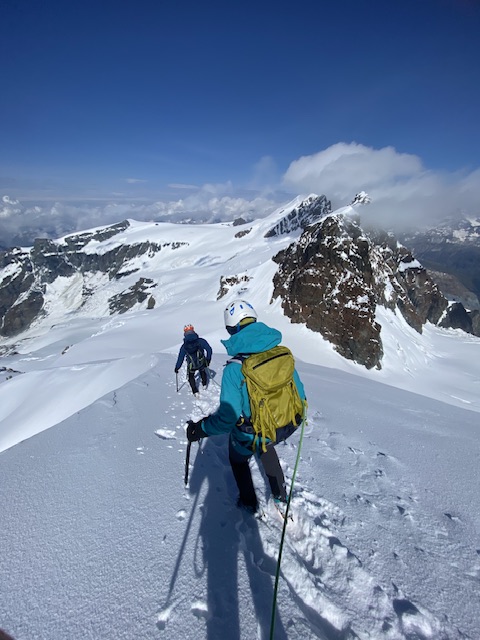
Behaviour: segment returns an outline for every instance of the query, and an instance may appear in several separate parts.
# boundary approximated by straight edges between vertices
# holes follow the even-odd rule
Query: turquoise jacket
[[[245,382],[241,370],[241,363],[237,361],[228,361],[223,372],[219,406],[216,411],[204,419],[202,423],[202,429],[208,436],[231,432],[238,444],[245,448],[245,455],[252,454],[251,444],[254,438],[253,434],[246,433],[237,428],[236,424],[242,416],[246,418],[251,418],[251,410]],[[229,355],[234,357],[240,354],[247,354],[263,352],[278,345],[282,339],[282,334],[277,330],[268,326],[261,322],[256,322],[246,326],[228,339],[222,341]],[[294,374],[294,380],[301,398],[305,400],[305,390],[296,370]]]

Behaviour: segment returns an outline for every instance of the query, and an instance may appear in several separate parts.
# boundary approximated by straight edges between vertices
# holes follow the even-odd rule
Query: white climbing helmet
[[[242,320],[247,318],[251,318],[256,321],[257,319],[257,315],[252,305],[248,302],[242,299],[238,299],[229,304],[224,311],[224,316],[225,326],[227,329],[237,327]]]

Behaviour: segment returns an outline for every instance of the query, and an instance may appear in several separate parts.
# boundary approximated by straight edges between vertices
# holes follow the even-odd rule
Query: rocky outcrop
[[[427,271],[413,255],[409,249],[400,244],[394,236],[383,231],[369,229],[367,233],[372,249],[373,262],[380,280],[384,280],[385,285],[379,292],[380,297],[379,301],[382,305],[394,310],[398,308],[408,323],[421,334],[423,325],[428,321],[437,324],[448,306],[448,302],[433,279],[429,275]]]
[[[451,303],[438,325],[445,328],[458,329],[476,336],[480,338],[480,311],[476,310],[470,311],[466,310],[462,303]]]
[[[220,286],[219,290],[217,294],[217,300],[218,300],[225,296],[233,287],[237,287],[239,295],[241,295],[244,289],[246,284],[250,281],[250,277],[245,274],[241,275],[227,276],[222,276],[220,280]],[[243,285],[239,288],[238,285]]]
[[[469,313],[472,323],[472,333],[476,336],[480,337],[480,312],[479,310],[475,310]]]
[[[251,232],[251,228],[249,228],[238,232],[235,234],[235,238],[241,238]]]
[[[449,301],[454,302],[460,302],[467,309],[471,310],[480,309],[480,300],[474,292],[467,289],[460,281],[457,277],[452,274],[441,271],[437,271],[429,269],[428,271],[430,276],[437,284],[442,292]]]
[[[382,305],[395,311],[400,311],[410,325],[420,332],[425,321],[438,322],[448,303],[422,266],[416,261],[410,252],[387,233],[366,234],[360,226],[358,215],[331,214],[305,230],[299,239],[273,258],[280,266],[274,277],[274,297],[281,296],[284,312],[295,322],[305,323],[307,327],[322,334],[341,355],[369,368],[380,368],[383,351],[380,324],[375,320],[377,306]]]
[[[109,300],[109,304],[110,312],[122,314],[129,310],[137,304],[145,301],[151,294],[152,289],[156,287],[156,283],[152,279],[144,278],[140,278],[135,284],[124,291],[111,297]],[[151,297],[150,298],[148,308],[153,308],[150,301]]]
[[[232,224],[234,226],[239,226],[247,224],[247,221],[241,217],[239,217],[234,220]]]
[[[155,309],[156,301],[152,294],[148,300],[147,307],[148,311],[149,310]]]
[[[299,205],[281,219],[276,225],[266,232],[265,237],[268,238],[276,236],[288,234],[299,229],[304,229],[309,225],[320,219],[325,215],[331,212],[331,204],[324,195],[320,196],[310,196]]]

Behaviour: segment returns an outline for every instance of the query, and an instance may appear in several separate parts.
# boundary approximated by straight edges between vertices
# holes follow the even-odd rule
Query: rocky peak
[[[298,229],[304,229],[309,225],[315,222],[325,215],[331,212],[331,204],[324,195],[319,196],[311,195],[303,201],[289,213],[283,217],[280,221],[265,234],[266,238],[292,233]]]
[[[394,237],[386,233],[368,234],[361,228],[358,216],[339,214],[330,214],[305,230],[300,238],[273,258],[280,266],[274,278],[274,297],[281,296],[284,312],[295,322],[305,323],[308,328],[319,332],[332,343],[341,355],[369,368],[380,368],[383,351],[380,325],[376,320],[377,305],[401,312],[409,324],[420,332],[425,321],[438,322],[448,304],[426,271],[407,249],[398,243]]]

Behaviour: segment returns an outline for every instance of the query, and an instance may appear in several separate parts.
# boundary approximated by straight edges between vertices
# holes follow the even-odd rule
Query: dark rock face
[[[388,277],[388,284],[380,294],[380,303],[391,309],[398,308],[408,323],[421,334],[423,325],[428,321],[434,324],[438,323],[448,305],[447,301],[434,281],[429,275],[426,269],[419,263],[407,248],[399,244],[394,236],[381,231],[369,230],[368,235],[374,249],[374,253],[378,255],[378,268],[382,278]],[[391,286],[392,292],[388,293]]]
[[[451,274],[439,271],[428,269],[429,274],[439,287],[442,292],[449,301],[462,303],[465,308],[471,310],[480,309],[480,301],[476,295],[462,284],[458,278]]]
[[[0,335],[10,337],[18,334],[27,327],[29,327],[34,320],[41,315],[43,307],[43,293],[40,291],[33,291],[28,293],[28,297],[19,302],[7,310],[3,317],[2,322]]]
[[[70,277],[79,273],[83,275],[95,273],[105,274],[111,280],[118,280],[138,271],[138,267],[129,267],[133,259],[142,256],[150,259],[165,247],[175,249],[187,243],[166,243],[162,245],[147,241],[135,244],[113,243],[111,250],[95,253],[95,241],[100,242],[110,239],[123,232],[131,225],[127,220],[117,224],[90,232],[69,236],[60,241],[37,239],[30,250],[15,249],[0,254],[0,267],[3,271],[3,278],[0,282],[0,336],[12,337],[28,328],[44,311],[46,286],[52,283],[59,277]],[[112,298],[109,302],[110,313],[123,313],[138,302],[143,302],[149,296],[154,284],[141,277],[134,286]],[[84,283],[82,294],[83,304],[93,292]],[[85,251],[85,247],[92,242],[91,251]]]
[[[252,228],[248,228],[248,229],[243,230],[236,233],[235,236],[236,238],[240,238],[243,237],[249,233],[250,233],[251,229]]]
[[[233,226],[240,226],[248,223],[247,222],[247,221],[241,217],[237,218],[233,221]]]
[[[131,309],[135,304],[143,302],[150,296],[151,292],[152,288],[156,287],[156,283],[151,279],[145,278],[141,278],[133,285],[121,293],[116,295],[109,299],[109,308],[111,313],[117,313],[121,314]],[[150,297],[149,305],[151,304],[152,297]],[[148,305],[149,309],[154,307]]]
[[[472,333],[476,336],[480,337],[480,312],[479,310],[475,310],[469,313],[472,323]]]
[[[219,290],[217,294],[217,300],[218,300],[225,296],[230,290],[234,286],[240,284],[246,285],[250,280],[250,277],[244,274],[245,275],[222,276],[220,280],[220,286]],[[240,294],[242,291],[240,289]]]
[[[453,303],[446,312],[445,316],[438,325],[443,327],[456,329],[460,329],[468,333],[473,333],[472,319],[461,303]]]
[[[6,275],[0,285],[0,334],[9,337],[17,334],[30,324],[41,311],[43,304],[44,285],[35,286],[35,277],[33,273],[33,265],[24,259],[25,255],[21,250],[15,249],[13,251],[0,254],[0,268],[5,269]]]
[[[274,258],[280,267],[274,278],[274,297],[281,296],[284,312],[295,322],[305,323],[308,328],[319,332],[328,340],[333,343],[340,354],[364,365],[368,368],[379,366],[383,352],[380,334],[380,325],[375,322],[375,297],[372,288],[372,271],[368,258],[368,241],[362,235],[359,227],[353,223],[348,226],[354,235],[344,233],[342,217],[330,216],[323,221],[304,231],[300,239]]]
[[[304,229],[309,225],[318,220],[325,215],[331,212],[331,204],[324,195],[320,196],[312,196],[303,201],[298,207],[294,209],[265,234],[266,238],[287,234],[299,229]]]
[[[413,257],[409,251],[387,233],[377,233],[375,237],[366,234],[360,227],[358,217],[338,214],[328,216],[305,230],[299,240],[273,258],[280,266],[274,278],[274,297],[281,296],[284,312],[295,322],[305,323],[308,328],[319,332],[332,343],[341,355],[369,368],[380,368],[383,351],[380,326],[375,319],[377,305],[400,311],[410,325],[420,332],[425,321],[438,322],[448,304],[425,270]]]

